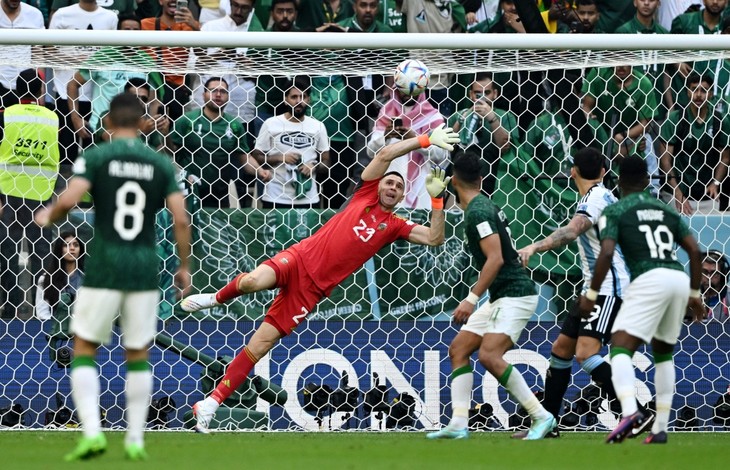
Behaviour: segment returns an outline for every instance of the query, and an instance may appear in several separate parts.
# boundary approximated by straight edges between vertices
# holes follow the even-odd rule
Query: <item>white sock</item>
[[[81,422],[84,436],[88,438],[97,436],[101,431],[101,422],[99,404],[100,387],[98,373],[96,367],[84,365],[71,368],[71,374],[72,398],[76,408],[76,412]]]
[[[127,372],[125,389],[127,432],[125,438],[125,444],[134,444],[142,446],[144,445],[143,435],[147,419],[150,400],[152,391],[153,381],[152,371],[148,370],[140,371],[136,370]]]
[[[663,431],[666,432],[668,428],[669,417],[671,409],[674,392],[676,371],[673,360],[660,362],[655,364],[655,375],[656,405],[656,419],[652,428],[652,433],[656,434]]]
[[[622,411],[622,417],[628,416],[638,411],[635,394],[635,374],[631,356],[624,354],[617,354],[611,358],[612,380],[617,397],[620,402]]]
[[[451,388],[452,417],[449,424],[449,428],[457,430],[468,428],[468,419],[474,380],[472,371],[463,373],[452,379]]]
[[[552,416],[540,403],[536,396],[529,388],[520,372],[515,368],[511,366],[512,368],[505,386],[507,390],[523,408],[527,411],[531,418],[536,419],[546,419]]]

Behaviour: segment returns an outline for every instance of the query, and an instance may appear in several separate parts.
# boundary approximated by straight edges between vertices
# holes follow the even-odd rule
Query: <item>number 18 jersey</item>
[[[621,199],[616,203],[605,208],[599,222],[600,239],[613,239],[619,244],[630,273],[632,281],[645,272],[658,268],[666,268],[684,271],[676,256],[676,243],[691,233],[687,225],[673,208],[645,192],[631,194]]]
[[[166,197],[179,190],[175,180],[174,168],[166,156],[157,153],[138,139],[118,139],[87,151],[75,161],[74,174],[91,182],[90,192],[93,198],[95,210],[94,235],[89,245],[84,285],[89,287],[136,291],[158,289],[159,259],[156,253],[155,223],[157,212],[164,207]]]

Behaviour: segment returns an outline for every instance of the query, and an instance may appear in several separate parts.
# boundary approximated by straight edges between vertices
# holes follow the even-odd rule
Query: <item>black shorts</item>
[[[603,345],[608,344],[611,336],[611,331],[613,324],[622,302],[621,298],[613,296],[609,296],[599,295],[596,301],[594,310],[588,319],[584,319],[572,312],[566,318],[561,329],[561,333],[571,338],[576,339],[581,336],[588,336],[600,340]]]

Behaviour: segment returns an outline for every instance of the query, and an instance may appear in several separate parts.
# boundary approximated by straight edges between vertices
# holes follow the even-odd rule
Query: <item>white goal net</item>
[[[705,323],[684,326],[676,350],[677,384],[671,424],[676,429],[721,430],[730,423],[730,405],[722,405],[730,377],[727,352],[730,348],[727,293],[730,181],[725,179],[730,161],[730,42],[726,36],[541,35],[251,34],[0,30],[0,69],[5,70],[41,69],[48,89],[42,101],[60,115],[61,181],[70,176],[70,165],[80,152],[105,140],[104,105],[115,92],[134,91],[149,104],[149,125],[140,136],[178,165],[193,225],[193,291],[211,292],[314,231],[335,214],[351,194],[362,169],[382,145],[442,121],[459,128],[462,151],[476,151],[482,158],[483,189],[505,210],[518,248],[544,237],[573,217],[579,196],[569,177],[573,154],[579,147],[594,146],[607,155],[607,185],[613,185],[617,161],[635,153],[646,159],[652,174],[652,190],[670,204],[687,197],[687,220],[708,256],[705,281],[712,315]],[[447,422],[451,412],[448,346],[458,331],[449,316],[478,276],[464,247],[462,213],[452,202],[447,205],[446,242],[434,248],[397,243],[382,250],[317,306],[305,323],[257,364],[252,376],[226,404],[227,415],[213,424],[223,429],[316,430],[435,429]],[[50,311],[39,312],[36,291],[40,275],[58,265],[62,242],[73,236],[86,245],[92,240],[93,205],[78,207],[49,234],[36,233],[29,217],[6,206],[2,216],[2,320],[0,324],[0,427],[72,427],[78,424],[70,397],[69,363],[72,340],[67,330],[75,290],[64,290]],[[157,223],[161,297],[159,331],[150,357],[155,379],[150,426],[175,429],[190,427],[190,407],[214,387],[230,359],[240,351],[276,294],[267,290],[197,314],[185,314],[175,301],[171,278],[177,266],[169,214],[160,212]],[[506,361],[516,365],[536,394],[542,390],[552,344],[583,282],[576,244],[533,257],[528,268],[540,291],[540,306]],[[319,144],[301,141],[301,161],[316,164],[313,178],[302,174],[299,162],[265,165],[273,180],[246,171],[241,156],[267,152],[262,133],[281,110],[291,79],[309,91],[309,115],[322,123],[327,135]],[[564,429],[601,430],[616,426],[618,406],[607,401],[575,363],[561,422]],[[525,415],[475,359],[476,375],[471,425],[488,430],[509,430],[526,426]],[[98,360],[102,381],[101,407],[108,427],[124,427],[124,355],[116,332],[111,344],[101,348]],[[419,223],[428,223],[430,206],[419,198],[424,170],[436,163],[448,169],[452,155],[412,153],[404,165],[412,195],[397,212]],[[431,71],[430,89],[413,103],[403,102],[392,89],[392,70],[405,58],[419,58]],[[641,348],[636,355],[638,400],[651,407],[653,368],[650,352]],[[204,108],[217,99],[228,116],[224,123],[205,120]],[[479,99],[494,111],[497,125],[472,117]]]

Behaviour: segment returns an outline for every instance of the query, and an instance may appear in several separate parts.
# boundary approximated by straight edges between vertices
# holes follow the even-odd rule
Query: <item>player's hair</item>
[[[691,88],[695,85],[703,83],[707,83],[711,88],[714,83],[713,77],[708,74],[703,74],[701,75],[695,72],[688,75],[685,81],[687,88]]]
[[[16,83],[16,94],[19,99],[31,97],[39,97],[41,93],[43,85],[43,81],[36,69],[31,68],[21,71],[18,75]]]
[[[61,292],[69,285],[69,276],[65,269],[63,259],[63,250],[66,245],[66,238],[73,237],[79,242],[79,255],[77,259],[77,269],[83,273],[85,262],[85,245],[75,232],[69,231],[62,231],[52,245],[52,256],[49,256],[45,271],[45,277],[43,283],[43,297],[52,307],[59,301]]]
[[[222,77],[218,76],[213,76],[206,80],[204,84],[204,88],[206,91],[210,91],[210,85],[211,83],[216,81],[220,82],[225,83],[227,88],[229,87],[229,84],[227,80]]]
[[[459,181],[471,186],[480,187],[481,173],[481,168],[480,155],[472,150],[468,148],[464,150],[456,153],[452,160],[454,177]]]
[[[143,104],[136,95],[129,93],[123,93],[114,97],[111,102],[109,108],[109,117],[111,122],[114,127],[123,128],[136,128],[145,111]]]
[[[574,157],[574,166],[577,167],[579,173],[582,178],[589,180],[591,180],[599,178],[601,171],[604,167],[604,158],[603,153],[592,147],[587,147],[577,151]]]
[[[621,163],[619,169],[619,182],[621,186],[640,187],[646,185],[648,178],[648,170],[647,165],[644,159],[637,155],[632,155],[625,158]]]

